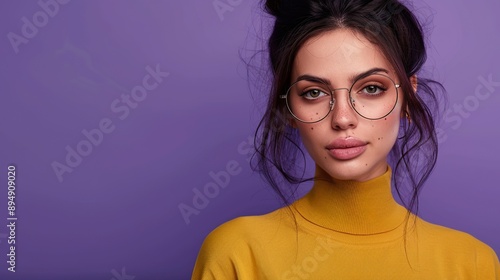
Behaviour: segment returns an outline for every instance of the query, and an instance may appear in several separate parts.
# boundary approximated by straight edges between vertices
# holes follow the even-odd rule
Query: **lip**
[[[331,156],[339,160],[348,160],[353,159],[361,155],[366,150],[367,142],[361,140],[353,137],[349,137],[347,138],[340,138],[336,139],[326,146],[326,149],[328,149]]]

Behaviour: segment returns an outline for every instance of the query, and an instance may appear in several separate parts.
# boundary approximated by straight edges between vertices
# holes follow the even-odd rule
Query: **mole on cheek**
[[[311,130],[314,130],[314,127],[311,127]]]

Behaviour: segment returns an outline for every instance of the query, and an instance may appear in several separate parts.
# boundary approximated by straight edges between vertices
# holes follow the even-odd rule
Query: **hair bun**
[[[281,0],[266,0],[265,3],[265,8],[266,12],[273,16],[278,17],[280,13]]]

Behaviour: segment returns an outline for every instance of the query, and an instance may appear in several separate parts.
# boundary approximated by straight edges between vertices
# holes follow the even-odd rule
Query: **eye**
[[[300,95],[301,96],[307,99],[312,100],[317,99],[323,96],[327,96],[328,94],[323,91],[319,89],[312,89],[305,92]]]
[[[379,95],[386,91],[386,88],[376,85],[366,85],[361,91],[361,93],[366,95],[375,96]]]

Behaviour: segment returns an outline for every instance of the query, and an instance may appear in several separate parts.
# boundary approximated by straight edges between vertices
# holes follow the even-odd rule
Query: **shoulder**
[[[245,216],[239,217],[226,222],[220,225],[207,235],[204,241],[204,245],[209,246],[216,246],[220,248],[220,245],[227,244],[234,245],[244,243],[264,242],[274,236],[278,230],[282,230],[284,228],[289,228],[293,222],[290,214],[285,207],[263,215]]]
[[[273,239],[283,235],[283,229],[288,228],[290,221],[290,215],[285,207],[266,214],[257,216],[245,216],[236,218],[222,224],[208,234],[203,243],[197,258],[193,274],[194,279],[236,279],[238,275],[242,273],[242,266],[252,272],[251,265],[254,261],[254,253],[264,251],[266,244],[270,244]],[[207,277],[212,274],[215,278]]]
[[[421,231],[424,235],[428,237],[428,241],[435,243],[444,244],[453,244],[454,247],[465,249],[476,250],[476,249],[481,251],[487,248],[491,248],[483,242],[478,239],[474,236],[466,232],[440,225],[428,222],[424,220],[420,219],[421,225]]]
[[[420,219],[421,223],[421,229],[419,237],[423,237],[428,245],[426,247],[436,256],[445,256],[456,263],[467,263],[475,267],[478,275],[484,274],[486,278],[478,278],[481,279],[500,279],[500,265],[497,254],[491,247],[471,234],[462,231],[428,222]],[[491,278],[493,274],[497,277]]]

